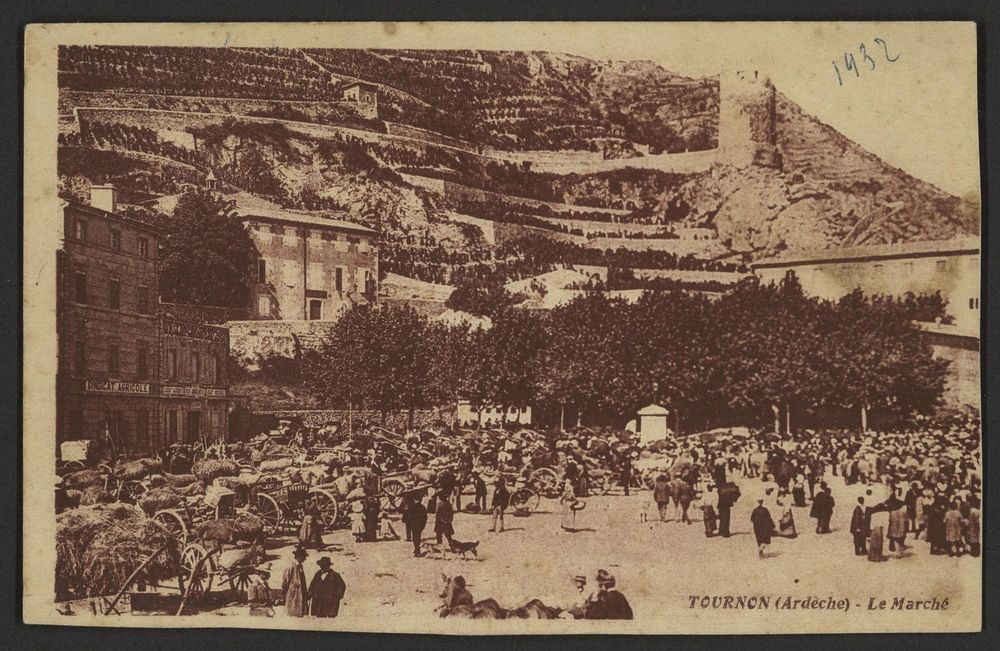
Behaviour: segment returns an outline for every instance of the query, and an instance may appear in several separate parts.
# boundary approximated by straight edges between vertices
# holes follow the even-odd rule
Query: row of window
[[[285,261],[281,269],[281,282],[286,285],[295,286],[299,284],[301,271],[297,261]],[[308,269],[308,276],[307,280],[308,286],[316,288],[324,285],[325,264],[321,263],[310,263]],[[368,291],[369,273],[368,268],[357,268],[355,272],[356,286],[361,291]],[[335,291],[344,292],[346,267],[337,266],[333,271]],[[267,284],[267,260],[259,257],[257,268],[257,282]]]
[[[217,384],[221,363],[219,354],[203,354],[199,351],[192,351],[189,358],[190,362],[186,367],[182,362],[180,353],[175,349],[169,349],[167,353],[166,379],[174,381],[183,380],[190,380],[196,383]],[[122,379],[122,352],[121,343],[113,341],[108,344],[107,374],[110,379]],[[133,379],[141,381],[150,379],[149,346],[144,343],[138,343],[136,349],[136,360]],[[78,376],[85,376],[89,370],[88,365],[87,343],[82,339],[78,339],[74,353],[74,370]]]
[[[149,449],[152,444],[162,446],[186,440],[192,443],[200,439],[202,424],[201,412],[195,411],[189,412],[185,429],[182,425],[184,419],[182,410],[169,410],[165,412],[164,430],[157,441],[152,441],[150,437],[155,411],[141,409],[134,412],[135,431],[133,437],[129,429],[128,412],[120,410],[109,410],[104,412],[103,420],[107,425],[107,431],[115,442],[137,449]],[[81,436],[85,434],[82,409],[69,410],[67,427],[71,436]],[[220,431],[222,424],[222,414],[217,411],[209,411],[209,431],[215,435]]]
[[[75,230],[74,235],[76,240],[83,243],[99,243],[90,239],[89,229],[89,225],[87,221],[80,219],[75,222]],[[122,252],[122,231],[112,227],[109,232],[109,236],[107,244],[113,251]],[[149,239],[140,235],[137,239],[135,253],[142,257],[146,258],[150,257],[151,251]]]
[[[88,294],[88,275],[86,271],[78,270],[74,272],[74,302],[81,304],[97,305]],[[108,303],[105,307],[114,310],[122,310],[122,286],[120,278],[116,276],[111,276],[108,281]],[[140,314],[146,315],[150,314],[150,303],[149,288],[145,286],[137,286],[135,311]]]

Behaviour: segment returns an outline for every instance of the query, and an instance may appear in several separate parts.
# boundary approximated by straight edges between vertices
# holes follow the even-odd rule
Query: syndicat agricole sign
[[[85,390],[89,392],[110,393],[139,394],[150,394],[150,384],[146,383],[104,380],[85,380]]]

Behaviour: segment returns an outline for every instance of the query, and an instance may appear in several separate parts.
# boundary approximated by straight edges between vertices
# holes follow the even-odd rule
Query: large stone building
[[[915,295],[939,293],[946,302],[947,323],[923,323],[918,325],[937,356],[949,360],[949,375],[944,398],[946,404],[980,405],[980,240],[976,238],[958,238],[953,240],[904,243],[890,245],[844,248],[759,260],[751,265],[753,272],[765,282],[776,282],[793,272],[807,294],[834,301],[858,288],[869,295],[903,297],[910,292]]]
[[[961,333],[978,336],[980,317],[980,243],[978,238],[957,238],[952,240],[916,242],[830,249],[810,253],[790,254],[759,260],[751,264],[752,271],[765,282],[778,282],[789,272],[794,273],[807,294],[825,299],[837,299],[859,288],[866,294],[902,297],[909,293],[917,295],[940,293],[947,303],[947,312]]]
[[[58,340],[57,405],[57,441],[109,437],[119,452],[141,452],[179,440],[215,439],[224,435],[227,429],[227,416],[225,359],[228,351],[227,330],[167,320],[158,316],[159,293],[158,250],[160,235],[158,228],[117,213],[115,188],[108,186],[93,186],[90,205],[68,202],[64,205],[62,249],[57,253],[57,334]]]
[[[352,305],[373,303],[377,292],[378,272],[378,256],[376,234],[372,229],[346,221],[286,210],[262,210],[244,211],[238,209],[258,250],[257,281],[252,312],[257,319],[298,320],[335,320]]]

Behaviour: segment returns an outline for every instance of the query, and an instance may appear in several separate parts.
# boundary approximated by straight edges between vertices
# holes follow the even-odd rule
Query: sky
[[[599,60],[652,60],[672,72],[690,76],[716,75],[723,70],[756,69],[770,76],[778,89],[805,110],[889,163],[958,196],[979,195],[979,164],[975,24],[951,22],[654,23],[328,23],[151,25],[105,28],[98,26],[59,26],[75,33],[71,42],[134,45],[189,45],[243,47],[336,47],[537,50],[569,53]],[[857,72],[848,69],[845,56],[853,56]]]

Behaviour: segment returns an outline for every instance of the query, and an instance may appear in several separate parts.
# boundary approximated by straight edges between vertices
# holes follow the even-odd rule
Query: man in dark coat
[[[421,547],[422,534],[427,522],[428,515],[427,510],[418,494],[414,492],[408,492],[404,497],[404,504],[406,507],[403,513],[403,519],[409,538],[413,543],[413,554],[416,558],[422,556]]]
[[[653,493],[654,500],[657,505],[660,521],[665,521],[671,496],[669,481],[665,474],[660,474],[655,481]]]
[[[758,505],[753,511],[751,515],[751,520],[759,552],[759,557],[763,559],[764,555],[765,547],[770,544],[771,538],[775,528],[773,519],[769,511],[763,504],[763,499],[758,499]]]
[[[629,620],[633,619],[633,613],[629,603],[623,594],[613,589],[616,584],[614,576],[601,568],[597,573],[598,592],[588,604],[585,613],[585,619],[616,619]]]
[[[730,537],[730,526],[731,510],[740,496],[739,488],[733,482],[728,482],[721,487],[718,492],[719,535],[723,537]]]
[[[853,511],[850,530],[854,540],[854,547],[855,555],[862,556],[868,555],[866,542],[869,533],[869,518],[864,503],[864,497],[858,497],[858,504]]]
[[[340,603],[346,591],[346,585],[341,575],[331,569],[331,560],[327,557],[322,557],[317,561],[318,569],[309,585],[308,594],[310,600],[310,615],[317,617],[336,617],[339,613]]]
[[[817,522],[816,529],[816,533],[821,534],[830,533],[829,525],[835,503],[834,499],[827,484],[824,481],[821,485],[821,490],[815,495],[810,513],[810,517],[815,518]]]

